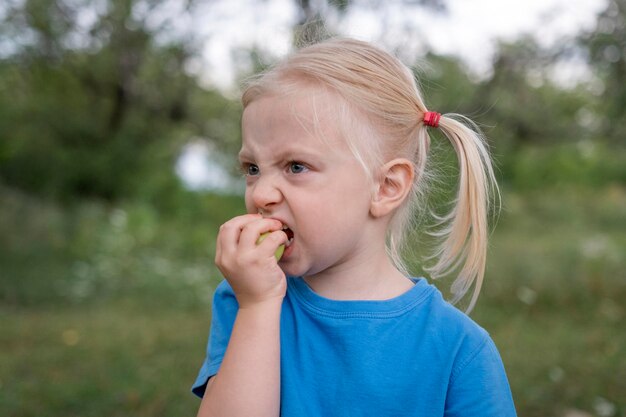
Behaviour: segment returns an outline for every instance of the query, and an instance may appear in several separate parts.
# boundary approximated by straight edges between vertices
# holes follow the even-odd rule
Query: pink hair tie
[[[428,111],[424,113],[424,117],[423,120],[425,125],[436,128],[439,127],[439,123],[441,116],[441,114],[437,112]]]

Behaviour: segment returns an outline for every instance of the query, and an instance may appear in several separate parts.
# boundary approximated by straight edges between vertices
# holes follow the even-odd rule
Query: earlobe
[[[413,183],[414,175],[414,168],[412,163],[407,159],[399,158],[388,162],[380,168],[378,178],[372,199],[370,210],[371,215],[375,217],[383,217],[391,213],[404,202],[410,191]]]

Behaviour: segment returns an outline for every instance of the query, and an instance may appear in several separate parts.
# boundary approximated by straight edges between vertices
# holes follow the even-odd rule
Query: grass
[[[167,307],[148,311],[118,302],[94,307],[67,307],[36,309],[2,310],[2,322],[0,368],[0,408],[2,416],[174,416],[193,415],[199,403],[188,391],[202,359],[203,339],[207,332],[208,310],[199,310],[194,313]]]
[[[221,278],[212,264],[214,236],[219,224],[242,210],[240,199],[207,195],[191,197],[176,217],[163,215],[145,204],[129,203],[113,207],[94,202],[63,207],[0,188],[0,415],[15,417],[40,416],[171,416],[194,415],[200,402],[188,392],[203,358],[209,323],[211,291]],[[563,416],[617,417],[626,415],[626,333],[623,329],[626,293],[626,190],[620,183],[599,187],[558,186],[520,193],[504,190],[504,209],[492,240],[485,287],[472,317],[491,333],[503,357],[520,417]]]
[[[485,290],[473,317],[491,332],[501,352],[521,416],[569,416],[577,412],[600,417],[626,415],[626,402],[623,394],[626,387],[626,335],[622,327],[626,311],[623,301],[626,297],[626,188],[616,184],[595,189],[581,188],[558,188],[529,192],[522,195],[507,193],[505,210],[493,238]]]

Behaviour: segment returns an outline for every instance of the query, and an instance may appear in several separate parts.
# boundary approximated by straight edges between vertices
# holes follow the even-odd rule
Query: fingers
[[[287,234],[281,230],[270,232],[260,243],[256,244],[258,250],[261,256],[268,257],[274,257],[277,250],[280,245],[284,245],[288,239]]]
[[[280,221],[255,214],[249,214],[234,218],[221,226],[217,239],[215,264],[233,288],[240,306],[247,305],[272,298],[283,298],[286,291],[286,277],[275,257],[275,253],[279,245],[287,241],[287,235],[281,230],[282,226]],[[261,243],[257,245],[260,235],[268,233]]]
[[[239,239],[242,231],[246,225],[252,222],[257,221],[262,219],[262,216],[258,214],[245,214],[247,215],[238,216],[232,219],[225,223],[220,227],[218,236],[218,240],[226,244],[231,243],[239,244]]]
[[[257,214],[248,214],[246,215],[238,216],[221,225],[218,234],[216,242],[216,261],[222,258],[226,252],[232,252],[232,248],[236,246],[239,241],[239,237],[243,228],[248,223],[262,218],[262,216]]]
[[[251,250],[257,247],[274,247],[274,251],[280,244],[286,242],[287,238],[286,234],[281,230],[282,226],[281,221],[266,218],[251,222],[245,225],[241,232],[239,243],[239,248],[245,250]],[[260,236],[265,234],[268,233],[263,239],[259,244]]]
[[[225,256],[234,256],[238,253],[245,252],[257,249],[257,242],[262,234],[271,232],[258,247],[263,255],[272,255],[279,245],[287,242],[287,235],[281,231],[282,223],[276,219],[264,218],[258,214],[248,214],[233,218],[221,226],[216,244],[216,260]]]

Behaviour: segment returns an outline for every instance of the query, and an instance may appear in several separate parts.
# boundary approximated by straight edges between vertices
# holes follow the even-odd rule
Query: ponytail
[[[458,274],[451,287],[452,303],[457,303],[468,291],[473,284],[474,290],[466,311],[470,312],[475,306],[482,284],[485,271],[488,235],[489,231],[488,222],[489,212],[492,206],[492,201],[499,202],[500,194],[491,163],[486,141],[475,124],[465,117],[453,113],[440,118],[439,128],[452,144],[457,156],[459,167],[459,184],[454,206],[448,213],[442,216],[433,213],[437,228],[428,234],[440,240],[434,251],[427,259],[436,260],[434,264],[425,268],[434,280],[458,270]]]

